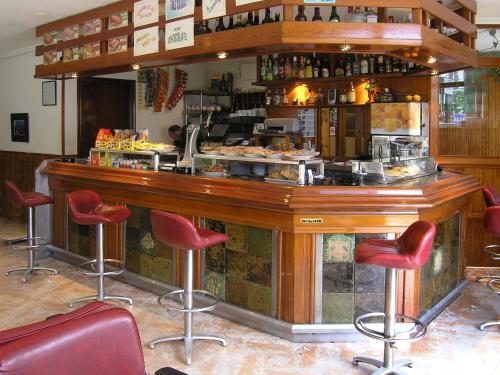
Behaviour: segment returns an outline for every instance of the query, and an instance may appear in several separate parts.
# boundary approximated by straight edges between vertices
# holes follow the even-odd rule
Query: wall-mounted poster
[[[236,4],[234,5],[238,6],[252,3],[258,2],[263,0],[236,0],[235,2]]]
[[[165,36],[166,50],[170,50],[192,46],[194,45],[194,17],[181,20],[172,22],[166,24],[165,29]]]
[[[158,22],[159,7],[158,0],[142,0],[134,3],[134,8],[133,19],[134,27],[137,27],[153,23]]]
[[[203,19],[209,19],[214,18],[221,17],[226,15],[226,1],[224,0],[204,0],[202,1],[203,13]]]
[[[171,20],[177,18],[194,14],[194,7],[195,5],[194,0],[166,0],[166,9],[165,14],[167,20]]]
[[[156,27],[152,27],[140,30],[134,32],[134,56],[137,56],[154,53],[157,53],[159,49],[159,26],[154,26]]]
[[[28,113],[11,113],[11,138],[12,142],[29,142],[29,120]]]

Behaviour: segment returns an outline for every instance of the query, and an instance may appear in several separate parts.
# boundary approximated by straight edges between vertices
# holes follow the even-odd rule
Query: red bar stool
[[[484,217],[483,225],[486,232],[491,235],[496,237],[500,237],[500,205],[496,206],[491,206],[486,209]],[[500,276],[479,276],[477,279],[490,278],[487,284],[490,289],[498,295],[500,295]],[[500,248],[500,245],[496,244],[494,245],[487,245],[483,250],[489,254],[492,258],[496,260],[500,260],[500,254],[494,252],[490,250],[493,248]],[[479,328],[482,332],[487,327],[500,325],[500,320],[496,320],[488,321],[480,324]]]
[[[485,203],[487,207],[500,206],[500,196],[494,187],[490,185],[485,185],[483,188],[483,195]],[[500,260],[500,253],[492,251],[496,249],[500,248],[500,245],[492,244],[493,245],[488,245],[483,248],[483,251],[487,253],[489,256],[495,260]],[[488,284],[491,289],[500,278],[500,275],[480,275],[476,277],[476,281],[489,280],[492,282]],[[495,229],[493,223],[493,214],[488,225],[489,225],[489,229],[486,229],[486,220],[482,221],[486,231],[490,234],[496,237],[500,237],[500,234],[496,234]]]
[[[34,271],[48,271],[57,276],[58,271],[54,269],[35,265],[35,254],[38,249],[50,243],[43,237],[35,237],[35,207],[47,204],[52,204],[53,200],[49,197],[43,194],[36,192],[24,192],[18,189],[18,188],[13,182],[7,181],[6,186],[10,193],[12,200],[19,205],[27,208],[27,245],[11,245],[12,250],[23,249],[28,250],[28,263],[27,267],[22,267],[9,270],[4,274],[7,276],[11,273],[24,271],[22,279],[23,284],[27,281],[27,276]]]
[[[417,269],[426,263],[431,252],[436,229],[433,224],[423,221],[416,221],[396,240],[370,239],[358,245],[355,250],[355,263],[376,265],[386,268],[385,279],[385,306],[384,313],[370,313],[361,315],[356,318],[354,324],[356,329],[361,333],[372,338],[384,341],[384,362],[370,358],[359,356],[354,357],[351,362],[355,365],[366,363],[379,368],[371,374],[403,374],[398,369],[405,366],[412,367],[412,361],[408,359],[393,361],[393,353],[395,342],[405,340],[414,340],[422,337],[426,332],[426,326],[420,320],[401,314],[396,314],[397,276],[397,269],[412,270]],[[414,322],[413,328],[405,332],[404,336],[396,333],[395,326],[397,316]],[[367,327],[365,321],[366,319],[384,316],[384,332],[380,332]]]
[[[151,210],[151,220],[154,233],[157,238],[164,244],[184,251],[184,289],[178,290],[164,294],[158,298],[158,303],[169,310],[176,310],[184,313],[184,335],[161,338],[153,341],[148,344],[149,348],[154,349],[155,345],[164,342],[183,340],[185,344],[185,358],[186,364],[191,365],[192,345],[194,340],[212,340],[220,342],[223,346],[227,346],[225,339],[214,336],[198,335],[193,335],[192,330],[192,314],[195,312],[210,311],[214,309],[219,301],[217,296],[209,292],[202,290],[193,290],[193,252],[199,250],[217,245],[229,239],[226,235],[200,228],[196,228],[190,221],[181,216],[157,210]],[[193,293],[199,293],[210,297],[216,301],[205,307],[193,307]],[[175,295],[180,295],[183,305],[182,309],[170,306],[165,302]]]
[[[122,262],[112,259],[104,259],[103,232],[103,223],[116,224],[123,222],[132,214],[127,207],[121,206],[113,206],[104,204],[97,193],[89,190],[79,190],[68,195],[67,201],[71,219],[78,224],[83,225],[96,225],[96,259],[85,262],[77,266],[78,271],[87,276],[94,277],[98,277],[97,290],[97,295],[79,298],[70,302],[70,307],[79,302],[94,300],[101,301],[114,299],[124,301],[130,304],[133,303],[131,298],[113,295],[105,295],[104,276],[119,275],[124,271]],[[105,263],[119,265],[123,269],[105,272]],[[79,270],[87,265],[91,265],[92,272]]]

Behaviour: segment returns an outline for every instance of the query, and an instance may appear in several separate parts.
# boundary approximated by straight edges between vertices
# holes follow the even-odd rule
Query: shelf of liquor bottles
[[[253,86],[283,86],[287,87],[292,86],[303,84],[308,84],[312,83],[319,84],[325,83],[325,84],[337,82],[348,82],[354,80],[358,80],[362,79],[364,80],[377,79],[400,78],[405,76],[407,74],[401,73],[387,73],[385,74],[361,74],[350,76],[343,76],[323,78],[305,78],[301,79],[297,78],[282,79],[264,80],[260,80],[252,83]]]

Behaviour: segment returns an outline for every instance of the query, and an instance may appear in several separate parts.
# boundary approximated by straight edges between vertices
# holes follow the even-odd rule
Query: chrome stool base
[[[412,361],[408,359],[394,361],[391,368],[385,368],[383,365],[383,361],[378,360],[363,356],[353,357],[352,364],[357,366],[361,363],[365,363],[379,368],[370,374],[373,375],[378,375],[389,374],[404,375],[405,373],[398,370],[403,367],[407,367],[412,368]]]
[[[7,276],[11,273],[17,272],[21,272],[25,271],[22,278],[22,283],[26,283],[28,275],[35,271],[44,271],[52,273],[54,275],[58,275],[58,271],[52,268],[36,266],[32,266],[34,267],[25,267],[17,268],[6,271],[5,276]]]
[[[484,331],[485,328],[488,327],[500,325],[500,320],[495,320],[491,321],[485,322],[480,325],[479,326],[479,330]]]
[[[113,300],[117,300],[129,303],[131,305],[133,304],[133,300],[131,298],[120,296],[110,295],[106,295],[101,299],[100,300],[98,295],[93,295],[95,296],[82,297],[74,300],[69,303],[69,307],[73,307],[76,304],[81,302],[90,301],[98,301]]]

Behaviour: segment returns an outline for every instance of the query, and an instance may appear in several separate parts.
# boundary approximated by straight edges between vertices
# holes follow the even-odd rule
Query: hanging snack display
[[[140,71],[138,72],[137,85],[137,106],[138,110],[144,110],[144,86],[146,82],[146,71]]]
[[[176,82],[173,90],[167,101],[166,106],[170,110],[176,106],[176,105],[183,96],[184,92],[187,82],[187,77],[188,77],[187,73],[179,69],[175,69],[175,76]]]
[[[146,78],[145,101],[145,107],[147,108],[152,107],[156,97],[158,91],[157,82],[157,77],[156,79],[157,74],[155,69],[150,69],[146,71]]]
[[[163,104],[165,103],[168,94],[169,74],[168,68],[158,68],[157,71],[157,77],[159,80],[159,87],[158,94],[155,99],[154,104],[154,112],[161,112]]]

